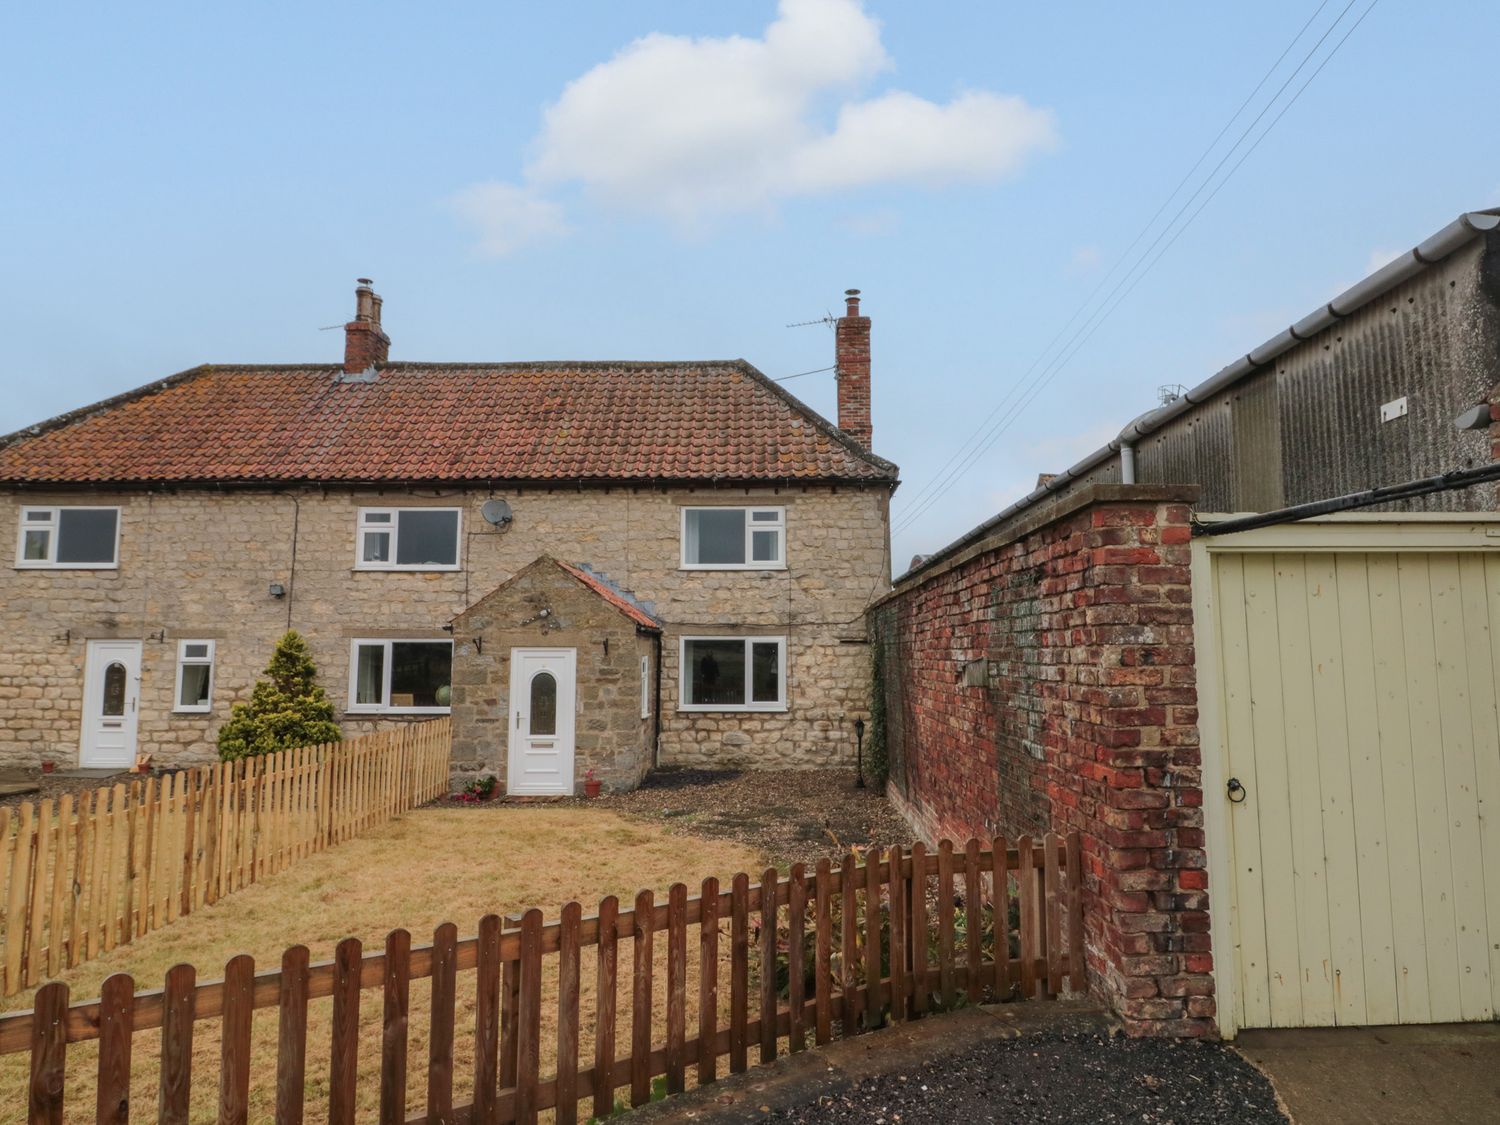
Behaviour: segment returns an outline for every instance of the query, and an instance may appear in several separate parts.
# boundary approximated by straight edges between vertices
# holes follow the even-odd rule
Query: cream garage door
[[[1500,555],[1483,552],[1340,552],[1215,554],[1215,621],[1222,679],[1219,707],[1226,793],[1220,795],[1231,853],[1234,1012],[1242,1028],[1491,1020],[1500,1004],[1500,744],[1496,679],[1500,666]],[[1228,777],[1240,780],[1244,801],[1230,804]]]

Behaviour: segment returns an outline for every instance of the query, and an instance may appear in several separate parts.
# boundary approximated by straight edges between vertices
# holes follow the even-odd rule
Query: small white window
[[[641,719],[649,718],[651,714],[650,665],[649,657],[642,656],[640,662],[640,685]]]
[[[683,637],[681,643],[680,675],[681,681],[680,710],[717,711],[759,710],[776,711],[786,710],[785,637]]]
[[[19,568],[110,569],[117,567],[120,509],[116,507],[30,507],[22,509],[18,537],[16,564]]]
[[[459,508],[363,508],[359,511],[356,570],[455,570],[459,568],[459,551],[461,516]]]
[[[682,509],[682,566],[687,569],[781,569],[785,567],[785,508],[690,507]]]
[[[398,640],[371,639],[352,641],[350,667],[349,712],[448,713],[451,699],[452,642],[445,640]]]
[[[214,640],[181,640],[178,649],[174,711],[182,713],[205,713],[211,710],[215,644]]]

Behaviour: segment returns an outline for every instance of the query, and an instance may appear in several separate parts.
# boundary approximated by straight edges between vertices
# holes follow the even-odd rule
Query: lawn
[[[762,870],[764,857],[746,843],[700,838],[689,843],[655,825],[601,809],[546,807],[485,810],[434,807],[416,811],[362,839],[340,845],[200,912],[62,975],[75,1001],[96,997],[103,979],[116,972],[132,973],[138,989],[159,988],[169,967],[185,962],[197,965],[200,979],[218,979],[227,959],[248,951],[261,969],[278,967],[283,949],[297,942],[308,945],[313,961],[330,959],[340,938],[358,936],[369,953],[381,949],[388,931],[402,926],[412,932],[414,944],[426,944],[438,923],[453,921],[462,937],[474,934],[480,916],[538,906],[552,920],[563,903],[577,899],[589,915],[603,895],[618,894],[625,909],[641,887],[663,892],[676,880],[695,888],[699,879]],[[255,1014],[250,1118],[268,1120],[274,1106],[276,1034],[274,1009]],[[310,1121],[326,1113],[330,1003],[314,1000],[309,1017],[306,1103]],[[194,1119],[213,1119],[217,1093],[219,1040],[216,1019],[198,1024],[194,1041]],[[360,1059],[362,1121],[378,1106],[380,991],[365,990],[362,1005]],[[409,1108],[416,1114],[424,1105],[429,999],[427,981],[411,988]],[[132,1110],[140,1120],[155,1117],[159,1031],[134,1036]],[[471,1099],[474,973],[459,974],[455,1103]],[[67,1096],[70,1120],[93,1114],[96,1052],[92,1043],[70,1047]],[[25,1121],[26,1055],[0,1058],[0,1123]],[[592,972],[585,971],[582,1004],[585,1029],[592,1025]],[[32,992],[6,999],[0,1011],[30,1008]],[[629,994],[622,990],[618,1025],[628,1038]],[[543,1043],[553,1034],[555,1012],[544,1012]],[[591,1034],[581,1046],[590,1053]]]

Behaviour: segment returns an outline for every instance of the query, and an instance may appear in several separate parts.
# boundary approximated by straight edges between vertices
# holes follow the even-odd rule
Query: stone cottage
[[[141,750],[168,766],[212,759],[217,730],[234,701],[246,698],[281,632],[294,627],[306,637],[346,734],[454,713],[460,767],[509,777],[524,758],[532,792],[573,793],[590,767],[611,786],[632,786],[651,764],[820,766],[853,758],[853,720],[869,715],[869,660],[862,610],[890,585],[888,505],[897,468],[871,452],[869,324],[853,291],[837,325],[839,425],[826,421],[745,361],[438,364],[390,361],[380,298],[362,281],[341,364],[201,366],[0,438],[0,519],[15,528],[15,565],[0,572],[0,765],[128,765]],[[553,755],[549,779],[537,772],[544,751]]]

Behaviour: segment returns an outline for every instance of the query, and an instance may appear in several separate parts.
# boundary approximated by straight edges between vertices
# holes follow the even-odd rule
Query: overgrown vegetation
[[[317,671],[304,639],[294,630],[290,630],[279,640],[263,678],[257,681],[249,701],[235,704],[218,737],[219,758],[229,761],[275,753],[279,751],[341,740],[342,730],[334,720],[334,708],[323,688],[316,683]]]
[[[872,781],[878,790],[883,790],[889,774],[888,736],[882,632],[877,625],[871,638],[871,711],[869,755],[868,760]]]

